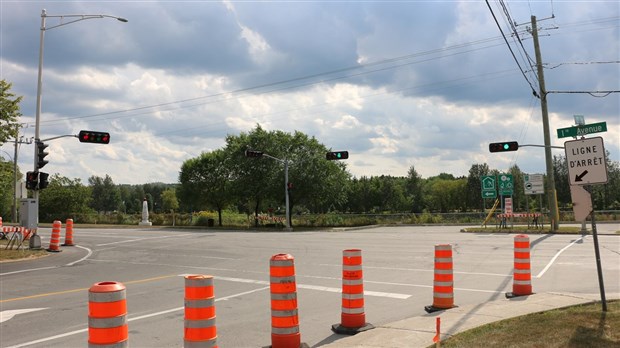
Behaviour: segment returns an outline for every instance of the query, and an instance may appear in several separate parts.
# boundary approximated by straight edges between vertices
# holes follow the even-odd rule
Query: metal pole
[[[46,20],[46,10],[43,8],[41,16],[40,39],[38,73],[37,90],[36,103],[35,126],[34,166],[34,171],[37,171],[37,167],[38,163],[37,158],[37,148],[36,144],[40,141],[40,120],[41,114],[42,92],[42,72],[43,66],[44,44],[44,39]],[[38,207],[38,200],[39,194],[38,190],[33,190],[33,197]],[[37,217],[37,226],[38,224],[38,215]]]
[[[559,218],[555,190],[555,183],[551,151],[550,138],[550,133],[547,102],[547,93],[545,85],[544,74],[542,63],[542,59],[539,44],[536,20],[536,16],[531,16],[532,33],[534,44],[536,59],[539,84],[539,89],[541,101],[542,116],[544,136],[546,167],[546,173],[548,182],[547,189],[547,196],[550,213],[551,231],[557,231],[559,226]]]
[[[15,223],[17,222],[17,173],[18,139],[19,127],[20,126],[16,125],[16,129],[17,131],[15,137],[15,146],[13,160],[14,160],[13,167],[13,196],[12,217],[12,222]]]
[[[291,226],[289,208],[289,201],[288,180],[288,159],[284,159],[285,171],[285,184],[284,182],[285,194],[286,214],[286,222],[287,220],[286,226],[287,230],[291,230]]]
[[[591,213],[592,230],[593,240],[594,242],[595,254],[597,269],[599,285],[600,294],[601,298],[603,312],[607,312],[607,305],[605,293],[604,283],[601,262],[596,225],[595,218],[595,212],[593,209]]]

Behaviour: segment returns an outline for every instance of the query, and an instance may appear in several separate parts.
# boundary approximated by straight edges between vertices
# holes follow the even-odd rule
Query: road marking
[[[557,252],[554,256],[546,266],[539,274],[534,277],[536,278],[540,278],[552,265],[559,256],[566,250],[573,245],[583,240],[583,239],[588,236],[583,236],[578,239],[575,240]]]
[[[8,347],[6,348],[18,348],[25,347],[36,344],[51,341],[59,338],[63,338],[69,336],[82,333],[88,332],[88,328],[86,328],[65,333],[57,335],[51,336],[36,340]],[[128,315],[127,321],[129,322],[162,315],[167,314],[173,312],[180,311],[186,308],[183,306],[145,315],[140,316],[136,317],[131,317]],[[226,300],[237,297],[264,290],[269,289],[269,287],[264,287],[252,290],[223,297],[214,299],[217,302]]]
[[[148,240],[161,239],[177,237],[181,237],[191,235],[195,235],[192,233],[188,234],[174,235],[163,236],[153,237],[147,237],[135,239],[120,241],[112,242],[108,243],[98,244],[95,246],[104,246],[111,245],[128,243],[138,241]]]
[[[29,269],[16,271],[8,272],[4,273],[0,273],[0,276],[22,273],[27,272],[39,270],[43,270],[56,268],[59,266],[48,266],[50,267],[45,267]]]
[[[37,311],[48,309],[49,308],[32,308],[28,309],[24,309],[12,310],[1,311],[0,314],[0,323],[7,321],[13,318],[15,315],[28,313],[32,312]]]
[[[395,293],[381,292],[372,291],[364,290],[364,294],[369,296],[382,297],[401,299],[408,299],[411,295]],[[261,280],[248,279],[240,278],[228,277],[214,276],[215,279],[234,282],[246,283],[264,285],[270,285],[270,282]],[[340,293],[342,289],[338,288],[303,284],[297,283],[295,287],[299,288],[313,290],[323,291],[327,292]],[[187,274],[181,274],[178,276],[184,276]],[[335,278],[329,278],[332,279],[337,279]]]
[[[92,254],[92,250],[88,248],[77,245],[75,246],[78,248],[79,248],[83,249],[87,251],[87,255],[80,259],[76,261],[67,264],[64,266],[72,266],[80,262],[85,260],[91,256]]]
[[[87,291],[91,288],[80,288],[78,289],[74,289],[55,292],[45,293],[22,297],[0,300],[0,303],[10,302],[15,301],[36,298],[51,296],[70,293],[83,291]],[[123,282],[123,284],[133,284],[140,283],[168,278],[176,277],[178,275],[166,275],[162,276],[137,280],[131,281]]]

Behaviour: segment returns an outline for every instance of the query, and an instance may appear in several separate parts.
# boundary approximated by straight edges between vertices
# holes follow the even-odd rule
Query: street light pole
[[[57,15],[48,15],[45,9],[43,9],[41,15],[40,39],[39,52],[38,74],[36,104],[35,125],[35,145],[40,141],[40,124],[42,95],[42,82],[44,47],[44,36],[46,31],[69,24],[84,20],[102,18],[112,18],[122,22],[129,22],[125,18],[108,15],[99,14],[97,15],[77,14]],[[62,23],[53,26],[46,27],[46,17],[55,18],[60,18]],[[36,145],[34,148],[34,171],[38,170],[37,147]],[[39,194],[38,190],[33,190],[33,197],[38,207],[38,200]],[[66,22],[62,22],[63,19],[67,18],[72,19]]]

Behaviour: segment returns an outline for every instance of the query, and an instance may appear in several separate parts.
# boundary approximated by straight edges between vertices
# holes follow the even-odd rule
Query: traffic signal
[[[38,141],[36,144],[37,148],[37,170],[43,168],[43,167],[50,162],[44,159],[49,153],[44,151],[49,145],[46,144],[42,142]]]
[[[336,151],[334,152],[327,152],[326,155],[326,159],[329,160],[335,160],[348,159],[349,155],[348,151]]]
[[[37,189],[38,181],[38,172],[27,172],[26,177],[26,188],[31,190],[35,190]]]
[[[245,157],[261,157],[263,156],[263,152],[259,151],[247,150],[245,150]]]
[[[92,143],[105,144],[109,144],[110,140],[110,134],[106,132],[89,131],[83,130],[79,132],[78,138],[80,142]]]
[[[517,151],[519,147],[518,142],[514,141],[509,141],[511,142],[490,143],[489,146],[489,151],[492,152],[502,152],[513,151]]]
[[[44,189],[48,187],[49,183],[48,179],[49,175],[48,173],[40,172],[39,174],[39,178],[38,189],[40,190]]]

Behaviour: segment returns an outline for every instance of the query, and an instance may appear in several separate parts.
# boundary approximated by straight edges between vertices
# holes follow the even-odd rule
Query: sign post
[[[600,184],[608,181],[604,144],[602,137],[594,137],[592,138],[582,139],[564,142],[565,151],[568,168],[568,172],[572,195],[575,191],[577,196],[584,191],[590,196],[590,184]],[[598,239],[595,220],[595,212],[591,208],[589,214],[590,214],[592,223],[592,231],[599,284],[603,312],[607,312],[607,308]],[[586,204],[573,197],[573,202],[585,206]],[[572,186],[584,186],[583,190],[573,189]],[[590,197],[589,202],[590,206],[592,205]],[[579,211],[580,215],[585,212]]]

